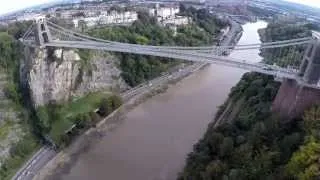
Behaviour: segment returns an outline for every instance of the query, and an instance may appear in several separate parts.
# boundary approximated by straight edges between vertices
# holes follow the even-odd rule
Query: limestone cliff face
[[[96,53],[84,66],[84,62],[80,57],[76,50],[56,49],[26,49],[26,56],[22,63],[21,70],[21,79],[23,79],[22,84],[29,88],[31,98],[35,106],[43,105],[53,100],[58,102],[67,100],[74,96],[82,95],[92,91],[107,90],[120,91],[126,89],[126,85],[120,76],[120,71],[117,67],[117,59],[113,56],[100,53]]]
[[[79,67],[75,68],[77,76],[72,78],[81,83],[77,84],[76,81],[73,85],[73,95],[81,95],[89,92],[103,90],[108,90],[120,92],[125,90],[129,88],[129,87],[125,82],[120,76],[121,72],[118,67],[119,67],[119,60],[115,57],[109,54],[101,53],[96,53],[91,60],[89,66],[90,70],[86,70],[86,69],[79,71]]]

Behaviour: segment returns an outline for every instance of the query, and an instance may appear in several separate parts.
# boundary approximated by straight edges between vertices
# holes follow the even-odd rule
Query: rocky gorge
[[[119,92],[129,88],[121,77],[121,72],[119,69],[119,60],[114,56],[110,54],[102,52],[94,52],[94,54],[87,64],[83,65],[83,60],[80,56],[77,50],[65,49],[33,49],[25,48],[25,58],[21,63],[21,78],[25,87],[29,87],[31,96],[31,99],[36,106],[48,104],[51,101],[66,101],[71,99],[71,97],[84,95],[90,92],[106,90]]]

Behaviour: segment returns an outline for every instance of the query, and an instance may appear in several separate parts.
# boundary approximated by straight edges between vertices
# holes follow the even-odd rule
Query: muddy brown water
[[[120,123],[97,143],[86,152],[81,154],[68,173],[61,176],[63,180],[172,180],[176,179],[177,175],[183,168],[187,154],[191,151],[193,146],[203,135],[209,123],[213,118],[218,106],[222,104],[226,99],[230,90],[239,80],[245,71],[240,69],[214,65],[211,65],[206,68],[184,79],[172,87],[170,87],[166,93],[158,95],[148,100],[135,108],[126,115],[126,120]],[[243,25],[244,32],[238,44],[260,43],[257,29],[266,27],[266,23],[262,21],[254,23],[250,23]],[[232,52],[231,57],[257,62],[261,60],[258,54],[259,50],[251,51]]]

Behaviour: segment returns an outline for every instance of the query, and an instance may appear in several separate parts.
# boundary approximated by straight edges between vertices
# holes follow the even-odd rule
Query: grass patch
[[[91,93],[83,97],[76,99],[69,103],[64,105],[62,112],[66,117],[74,116],[83,113],[88,113],[93,111],[98,108],[100,103],[101,99],[106,98],[108,98],[111,94],[99,92],[95,93]]]
[[[85,96],[71,101],[63,104],[50,104],[38,108],[37,113],[39,120],[44,131],[43,133],[47,135],[58,145],[64,146],[69,144],[68,143],[72,141],[70,140],[82,131],[94,125],[101,119],[94,111],[99,108],[103,114],[100,115],[106,116],[121,105],[121,98],[107,93],[97,92],[95,93],[91,93]]]
[[[54,116],[59,118],[56,119],[58,120],[52,121],[52,123],[50,133],[49,133],[51,137],[55,140],[59,141],[58,138],[61,134],[63,134],[75,124],[76,122],[77,117],[82,114],[87,114],[94,111],[94,110],[98,108],[100,103],[101,99],[110,97],[110,94],[104,94],[100,92],[96,92],[98,93],[91,93],[85,96],[72,101],[68,103],[63,104],[56,108],[57,112]]]

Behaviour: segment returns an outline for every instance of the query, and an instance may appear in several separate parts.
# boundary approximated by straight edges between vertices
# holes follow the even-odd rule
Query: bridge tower
[[[52,37],[49,30],[48,26],[44,17],[40,17],[36,19],[35,37],[36,43],[36,44],[41,47],[46,43],[52,41]]]
[[[304,55],[302,62],[300,66],[298,82],[294,80],[285,79],[281,84],[280,88],[273,102],[272,110],[280,115],[280,116],[293,118],[296,117],[301,117],[301,116],[305,110],[316,104],[320,105],[320,90],[316,88],[312,88],[304,85],[313,85],[320,86],[320,33],[316,32],[313,32],[313,41],[308,47]]]
[[[312,84],[318,84],[318,83],[320,79],[320,33],[316,32],[313,32],[312,34],[314,41],[311,43],[309,45],[304,55],[302,62],[300,66],[299,75],[305,83]]]

